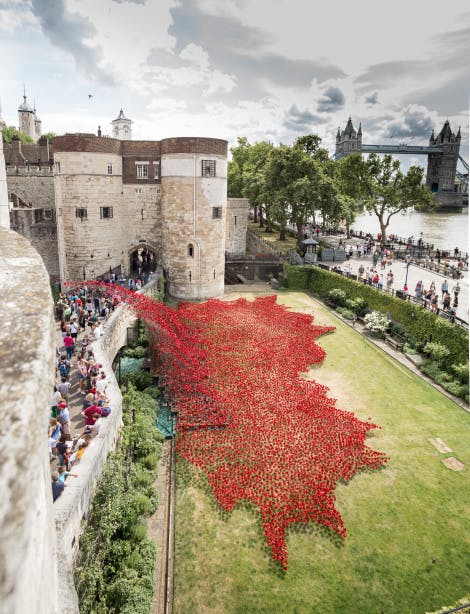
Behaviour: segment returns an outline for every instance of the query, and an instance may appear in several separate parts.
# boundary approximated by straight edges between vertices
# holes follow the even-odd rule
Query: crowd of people
[[[61,495],[69,478],[79,477],[72,470],[80,461],[95,437],[99,434],[102,422],[111,412],[106,392],[109,382],[107,374],[95,358],[92,344],[104,334],[103,325],[120,300],[119,294],[103,293],[83,287],[60,295],[56,305],[56,316],[63,340],[57,349],[56,382],[52,395],[48,434],[49,452],[51,464],[52,493],[54,502]],[[79,416],[78,429],[72,433],[72,414]]]

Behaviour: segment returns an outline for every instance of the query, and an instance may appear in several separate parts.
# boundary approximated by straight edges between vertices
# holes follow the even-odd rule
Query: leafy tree
[[[390,155],[386,155],[381,158],[376,154],[370,154],[367,160],[355,161],[356,173],[354,177],[358,184],[357,188],[360,192],[360,197],[365,208],[368,212],[376,215],[379,221],[382,238],[382,243],[386,243],[387,231],[392,216],[411,208],[420,209],[432,208],[433,204],[432,195],[423,183],[423,169],[413,165],[405,175],[400,169],[400,162]]]
[[[33,139],[27,135],[18,131],[15,127],[11,126],[5,126],[2,130],[2,135],[4,143],[11,143],[14,137],[18,137],[21,143],[34,143]]]
[[[232,159],[228,163],[227,192],[229,197],[238,198],[243,197],[243,172],[245,164],[248,161],[250,145],[246,137],[237,137],[238,146],[231,148]]]
[[[267,226],[267,231],[270,227],[270,204],[267,200],[269,196],[266,183],[266,166],[269,155],[274,148],[272,144],[265,141],[250,145],[248,159],[243,168],[243,196],[249,199],[250,203],[254,210],[254,220],[258,221],[258,213],[260,227],[264,227],[263,210],[266,216]]]
[[[57,134],[53,132],[48,132],[41,136],[46,137],[46,138],[49,143],[51,143],[53,138],[57,136]]]

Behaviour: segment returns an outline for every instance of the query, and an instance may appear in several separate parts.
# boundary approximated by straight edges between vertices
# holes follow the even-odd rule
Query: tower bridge
[[[363,144],[362,139],[362,125],[356,132],[354,128],[350,117],[344,130],[338,128],[334,158],[336,160],[353,153],[379,153],[395,155],[407,154],[416,155],[427,155],[428,159],[426,178],[426,184],[431,192],[435,193],[440,205],[447,207],[459,207],[468,206],[468,164],[459,154],[461,138],[460,126],[456,134],[452,133],[448,119],[436,137],[433,129],[428,145],[410,145],[403,143],[394,145],[372,144]],[[457,165],[459,161],[464,168],[464,172],[457,171]]]

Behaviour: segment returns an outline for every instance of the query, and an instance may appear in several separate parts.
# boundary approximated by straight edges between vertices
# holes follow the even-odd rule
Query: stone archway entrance
[[[136,276],[147,275],[156,270],[157,266],[157,254],[153,249],[145,245],[136,248],[130,252],[130,263],[129,270],[131,276]]]

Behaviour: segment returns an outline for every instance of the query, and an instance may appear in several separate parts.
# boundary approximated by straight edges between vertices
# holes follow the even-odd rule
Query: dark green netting
[[[171,415],[171,404],[166,400],[159,396],[159,410],[157,420],[157,427],[161,434],[165,437],[170,437],[174,436],[175,432],[176,422],[176,414]]]

